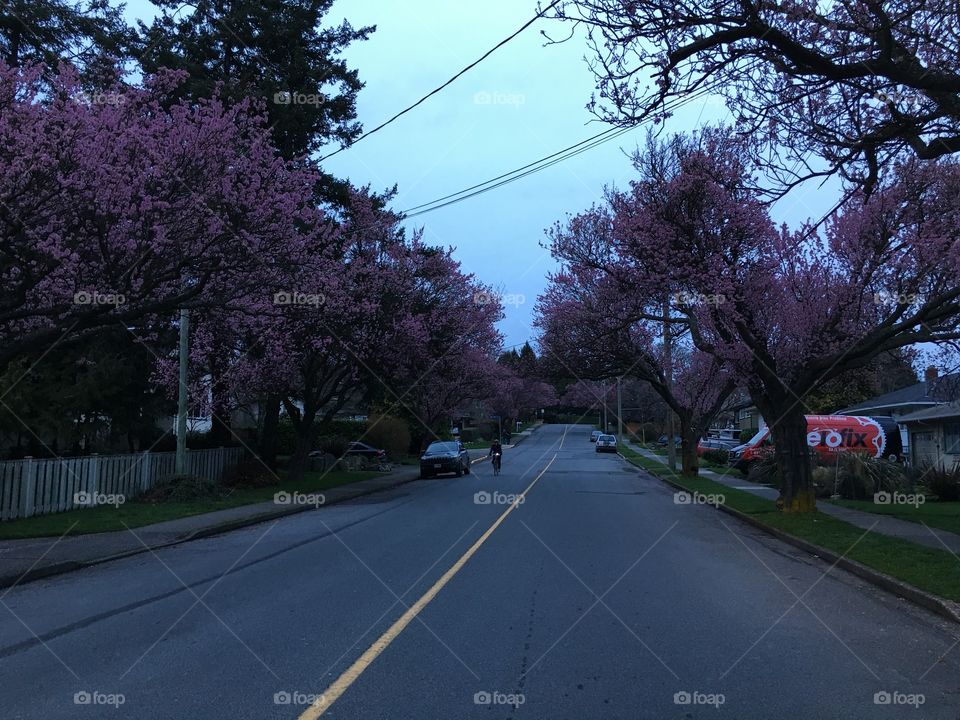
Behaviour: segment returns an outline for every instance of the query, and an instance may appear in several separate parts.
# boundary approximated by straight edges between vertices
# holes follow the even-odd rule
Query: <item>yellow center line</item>
[[[516,507],[525,500],[527,494],[547,471],[557,457],[556,452],[547,464],[527,487],[468,550],[397,620],[335,681],[300,715],[298,720],[315,720],[325,713],[333,704],[360,676],[440,591],[462,568]]]

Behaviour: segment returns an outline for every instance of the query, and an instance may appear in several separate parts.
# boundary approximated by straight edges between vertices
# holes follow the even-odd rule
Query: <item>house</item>
[[[932,366],[925,371],[924,380],[890,392],[882,394],[836,411],[834,414],[845,415],[889,416],[900,424],[902,441],[905,453],[910,456],[911,438],[907,428],[903,423],[903,418],[926,409],[931,409],[960,397],[960,373],[940,376],[937,368]]]
[[[733,427],[739,431],[739,437],[741,441],[745,441],[749,439],[766,426],[766,424],[758,408],[747,399],[745,399],[740,402],[730,407],[729,412],[732,416],[732,421]]]
[[[912,464],[917,467],[934,466],[949,470],[960,466],[960,400],[919,410],[899,418],[899,422],[906,427],[910,440]]]

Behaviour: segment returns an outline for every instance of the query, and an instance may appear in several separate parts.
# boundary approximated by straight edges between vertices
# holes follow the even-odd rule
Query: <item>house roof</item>
[[[926,408],[903,416],[897,420],[902,423],[918,422],[951,418],[960,417],[960,401],[940,404],[933,407]]]
[[[942,404],[953,397],[960,386],[960,372],[938,378],[928,390],[926,382],[922,381],[891,392],[885,393],[836,411],[836,414],[851,414],[872,410],[889,409],[899,407],[916,406],[920,408]]]

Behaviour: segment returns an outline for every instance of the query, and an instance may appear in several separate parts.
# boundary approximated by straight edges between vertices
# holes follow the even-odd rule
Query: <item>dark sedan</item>
[[[470,460],[469,455],[461,443],[457,441],[439,441],[430,444],[420,459],[420,476],[423,480],[443,473],[452,473],[458,477],[470,472]]]

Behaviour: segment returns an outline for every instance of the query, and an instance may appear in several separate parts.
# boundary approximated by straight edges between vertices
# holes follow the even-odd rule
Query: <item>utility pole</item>
[[[672,391],[672,340],[670,330],[670,306],[669,295],[664,301],[663,343],[665,362],[665,381],[668,391]],[[668,440],[667,444],[668,458],[668,465],[672,471],[676,469],[676,453],[673,409],[667,407],[668,419]]]
[[[178,410],[176,432],[175,475],[187,475],[187,450],[186,446],[187,426],[187,405],[188,401],[187,384],[189,324],[189,310],[181,308],[180,315],[179,340],[179,371]]]
[[[609,427],[608,414],[608,401],[607,397],[608,393],[608,388],[604,386],[603,411],[603,427],[602,431],[605,435],[607,432]]]
[[[623,441],[623,429],[621,385],[622,377],[617,377],[617,417],[618,427],[617,442],[619,446]]]

